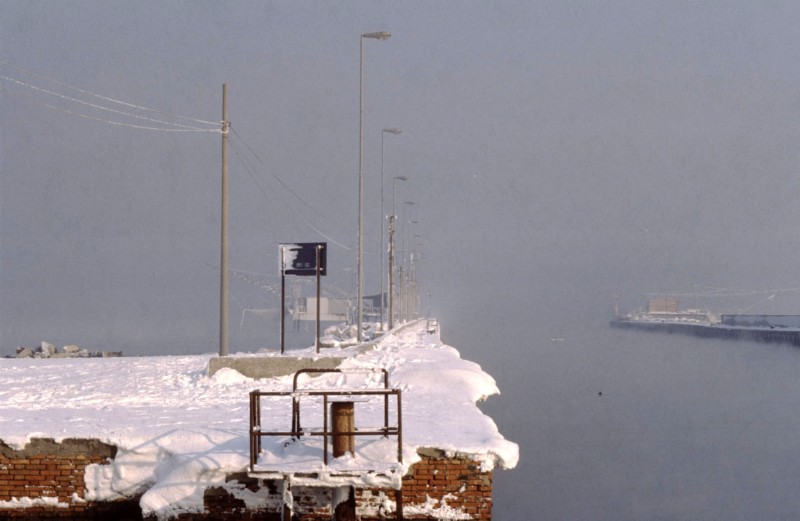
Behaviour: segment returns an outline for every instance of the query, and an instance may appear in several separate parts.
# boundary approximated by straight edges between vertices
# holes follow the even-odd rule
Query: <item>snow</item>
[[[142,512],[166,519],[181,513],[203,511],[203,491],[210,486],[224,486],[247,501],[263,501],[257,494],[225,482],[225,475],[249,469],[249,391],[256,389],[264,391],[291,391],[292,375],[254,381],[227,367],[209,377],[207,371],[210,355],[91,359],[0,359],[0,431],[3,441],[14,448],[21,448],[32,438],[94,438],[119,447],[111,465],[89,465],[86,474],[86,500],[105,500],[142,494]],[[318,356],[314,348],[286,353],[294,357],[345,356],[341,369],[352,372],[315,377],[303,376],[299,381],[301,389],[382,389],[381,368],[388,370],[390,387],[402,390],[403,439],[403,465],[396,464],[397,438],[357,437],[355,454],[330,460],[327,468],[322,462],[320,436],[289,443],[289,438],[265,437],[257,470],[288,472],[316,472],[330,486],[352,483],[399,486],[400,478],[418,458],[418,448],[437,448],[451,455],[464,454],[479,460],[485,470],[514,467],[518,460],[518,446],[502,437],[493,421],[478,409],[475,402],[499,393],[495,380],[474,363],[461,359],[457,350],[442,343],[438,335],[426,333],[423,320],[394,330],[370,345],[325,350]],[[289,402],[262,401],[262,422],[287,430],[291,419]],[[356,404],[356,424],[383,425],[383,399],[373,400]],[[312,397],[303,397],[303,427],[321,425],[321,409]],[[0,506],[30,504],[31,498],[15,499]],[[444,512],[448,507],[444,504],[415,506]],[[356,478],[336,477],[345,470]],[[280,356],[269,352],[259,356]],[[366,474],[365,468],[379,469]]]
[[[0,501],[0,510],[5,509],[11,509],[28,508],[40,506],[63,508],[68,508],[69,504],[65,502],[59,502],[57,497],[19,498],[12,497],[12,499],[8,501]]]
[[[465,520],[472,519],[472,516],[459,510],[448,506],[446,502],[448,498],[446,495],[441,501],[428,497],[426,503],[421,505],[411,505],[403,509],[405,515],[424,515],[429,517],[433,517],[438,520]]]

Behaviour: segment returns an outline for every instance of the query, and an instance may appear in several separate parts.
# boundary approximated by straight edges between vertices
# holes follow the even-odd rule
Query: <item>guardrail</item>
[[[300,419],[299,400],[297,396],[299,390],[298,381],[301,374],[318,374],[333,373],[356,374],[369,374],[379,372],[383,375],[383,379],[384,389],[389,389],[388,371],[385,369],[351,369],[345,370],[337,368],[326,369],[322,368],[305,368],[295,372],[293,379],[293,392],[296,396],[293,397],[293,407],[292,430],[296,432],[301,432]],[[389,414],[388,409],[388,394],[384,399],[384,428],[388,430],[388,418]]]
[[[303,436],[323,436],[323,461],[327,466],[329,438],[333,436],[397,436],[397,462],[402,463],[402,394],[400,389],[388,389],[388,374],[385,369],[381,369],[384,378],[384,389],[340,390],[303,390],[298,388],[298,378],[300,374],[317,373],[371,373],[375,370],[309,369],[301,369],[294,374],[293,391],[265,391],[255,390],[250,392],[250,471],[254,471],[262,446],[262,436],[290,436],[297,439]],[[368,430],[338,431],[334,433],[329,428],[329,419],[328,406],[330,397],[361,397],[382,396],[384,400],[384,424],[382,428]],[[292,420],[291,429],[287,431],[265,430],[262,425],[261,404],[261,397],[286,397],[292,399]],[[300,424],[300,399],[305,397],[322,397],[323,417],[323,430],[303,430]],[[393,395],[396,400],[396,423],[393,427],[389,425],[389,400]]]

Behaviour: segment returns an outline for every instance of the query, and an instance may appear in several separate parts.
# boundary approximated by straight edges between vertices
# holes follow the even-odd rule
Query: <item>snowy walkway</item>
[[[246,471],[249,463],[248,395],[251,390],[287,391],[292,389],[292,376],[252,381],[228,368],[207,377],[209,355],[104,359],[0,360],[0,440],[19,449],[32,437],[65,438],[95,438],[120,448],[112,465],[87,468],[87,499],[101,500],[142,493],[142,512],[163,515],[202,508],[204,489],[224,482],[225,474]],[[406,466],[418,461],[417,448],[428,447],[468,454],[481,460],[487,468],[513,468],[518,458],[518,446],[504,439],[491,419],[484,415],[474,403],[498,392],[495,381],[476,364],[461,359],[457,350],[442,344],[437,335],[427,334],[422,323],[382,338],[372,350],[359,353],[355,347],[341,368],[387,368],[391,387],[403,390],[403,453]],[[310,461],[315,450],[313,443],[284,446],[286,439],[264,438],[262,465],[291,468],[300,461],[324,471],[321,460]],[[305,380],[304,388],[375,388],[379,373],[348,375],[339,374]],[[356,459],[386,450],[385,441],[358,442]],[[290,423],[290,415],[280,406],[273,410],[264,407],[263,420]],[[358,461],[342,462],[338,465],[356,465]],[[307,349],[304,355],[313,357],[313,349]],[[347,355],[348,348],[336,352]]]

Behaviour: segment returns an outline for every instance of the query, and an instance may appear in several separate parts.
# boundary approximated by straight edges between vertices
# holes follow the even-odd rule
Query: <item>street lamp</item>
[[[381,130],[381,199],[380,197],[381,204],[380,208],[381,222],[381,239],[379,251],[381,261],[379,287],[381,288],[380,293],[380,314],[381,330],[383,330],[384,304],[383,284],[384,268],[384,249],[385,240],[383,224],[383,219],[385,218],[384,209],[384,137],[386,133],[397,135],[403,132],[399,129],[395,128],[387,128]]]
[[[359,112],[359,169],[358,192],[358,220],[357,285],[357,341],[361,343],[362,337],[363,307],[362,303],[363,283],[363,268],[362,264],[363,254],[362,229],[363,225],[363,82],[363,43],[366,38],[381,40],[386,40],[390,37],[390,33],[385,31],[380,32],[362,33],[359,40],[360,44],[360,58],[359,65],[360,69]]]
[[[389,303],[389,330],[393,329],[394,323],[394,250],[394,240],[396,216],[395,211],[395,185],[397,180],[406,181],[409,179],[405,176],[394,176],[392,183],[392,213],[389,219],[389,226],[390,230],[389,239],[389,266],[388,281]]]

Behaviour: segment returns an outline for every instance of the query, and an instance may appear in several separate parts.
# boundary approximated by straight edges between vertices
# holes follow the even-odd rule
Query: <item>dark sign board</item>
[[[319,247],[320,271],[320,276],[326,275],[326,243],[288,243],[280,245],[281,270],[284,275],[311,276],[315,276],[317,272],[317,250]]]

